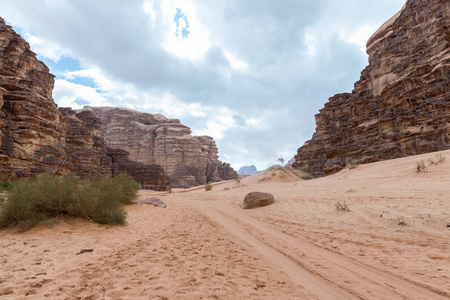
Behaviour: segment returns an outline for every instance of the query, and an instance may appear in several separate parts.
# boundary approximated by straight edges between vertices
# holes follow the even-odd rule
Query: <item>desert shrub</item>
[[[10,190],[12,187],[12,183],[5,181],[0,181],[0,193],[1,191]]]
[[[303,172],[301,176],[299,177],[304,180],[310,180],[315,178],[311,175],[311,174],[307,172]]]
[[[348,207],[348,206],[345,202],[345,200],[342,205],[340,202],[337,202],[335,205],[335,207],[339,210],[341,210],[346,211],[344,210],[349,210]]]
[[[421,162],[417,162],[416,165],[416,169],[417,173],[422,172],[426,173],[428,171],[425,165],[424,161],[419,161]]]
[[[358,167],[358,164],[356,162],[352,161],[348,163],[347,162],[346,168],[348,168],[350,170],[354,169]]]
[[[212,189],[212,185],[209,183],[208,182],[205,186],[205,190],[207,191],[211,191]]]
[[[7,200],[0,204],[0,228],[17,226],[24,230],[30,229],[42,221],[61,216],[78,217],[85,218],[103,224],[125,224],[126,214],[121,206],[126,203],[130,203],[136,197],[138,186],[132,179],[126,176],[118,176],[114,178],[102,176],[91,182],[84,182],[77,178],[70,176],[58,176],[47,174],[42,174],[33,178],[15,183],[7,195]]]
[[[428,163],[432,165],[435,164],[439,164],[444,162],[446,158],[446,157],[441,154],[436,154],[435,157],[436,160],[432,159],[429,159]]]

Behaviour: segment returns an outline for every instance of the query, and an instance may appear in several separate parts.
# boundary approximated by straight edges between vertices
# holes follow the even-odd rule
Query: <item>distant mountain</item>
[[[254,165],[250,165],[252,166],[245,166],[240,168],[237,173],[240,175],[254,175],[258,173],[259,173]]]
[[[264,172],[273,168],[281,167],[281,165],[277,164],[270,166],[267,168],[261,171],[258,171],[254,165],[241,167],[238,171],[237,173],[240,175],[244,175],[249,176],[254,175],[259,173]]]

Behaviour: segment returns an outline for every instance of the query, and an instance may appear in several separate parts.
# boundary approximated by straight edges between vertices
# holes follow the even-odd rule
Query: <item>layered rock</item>
[[[185,187],[230,178],[235,174],[230,165],[218,161],[217,146],[211,137],[191,137],[189,128],[183,125],[177,120],[169,120],[163,116],[138,113],[123,109],[97,109],[99,114],[88,108],[77,111],[67,108],[58,109],[51,96],[55,77],[49,73],[49,69],[42,63],[30,49],[29,44],[18,35],[0,18],[0,180],[10,181],[23,177],[30,177],[41,172],[49,172],[57,174],[74,173],[84,178],[91,178],[97,175],[125,172],[135,178],[143,187],[166,191],[171,188],[170,179],[164,172],[171,174],[175,186]],[[111,138],[105,143],[105,137]],[[105,122],[104,129],[101,122]]]
[[[298,151],[293,167],[307,170],[315,176],[322,176],[334,173],[345,167],[348,162],[365,163],[440,150],[450,149],[450,2],[446,0],[427,1],[409,0],[400,12],[383,25],[367,42],[367,52],[369,56],[369,65],[363,71],[352,93],[338,94],[331,98],[316,117],[316,131],[311,140],[306,142]]]
[[[70,108],[59,108],[62,114],[66,123],[67,130],[66,143],[66,149],[72,163],[72,169],[75,174],[83,178],[92,178],[98,175],[114,175],[122,173],[126,173],[135,179],[144,188],[158,190],[170,190],[171,186],[169,177],[164,172],[163,167],[153,164],[145,164],[133,161],[128,158],[129,153],[125,151],[106,147],[105,141],[100,120],[94,111],[88,108],[80,110],[73,110]]]
[[[160,165],[152,164],[145,164],[133,161],[128,158],[129,154],[128,152],[121,150],[108,148],[108,155],[111,159],[112,163],[112,169],[111,171],[113,175],[123,173],[125,173],[132,177],[145,189],[150,189],[158,191],[170,191],[171,187],[171,180],[165,173],[164,169]]]
[[[161,165],[169,176],[174,187],[188,187],[232,178],[236,174],[228,164],[224,164],[218,160],[218,150],[213,138],[205,136],[197,137],[191,135],[190,129],[175,119],[169,119],[161,115],[144,113],[122,108],[100,107],[91,108],[97,113],[103,125],[103,129],[107,146],[111,148],[120,149],[130,153],[129,159],[137,162]]]
[[[70,109],[58,109],[52,98],[52,91],[54,84],[54,76],[50,74],[47,66],[36,58],[36,54],[31,51],[29,44],[18,35],[0,17],[0,172],[0,180],[12,181],[24,177],[30,177],[39,173],[48,172],[57,174],[74,173],[84,178],[89,178],[103,174],[114,175],[121,172],[126,172],[137,180],[143,187],[164,190],[170,189],[170,179],[164,173],[162,167],[155,165],[146,165],[134,162],[127,158],[128,153],[121,151],[106,148],[100,121],[94,112],[90,110],[74,111]]]
[[[12,180],[22,177],[27,177],[46,171],[61,174],[70,171],[70,165],[65,149],[65,129],[63,120],[52,98],[52,91],[54,83],[54,76],[50,74],[47,66],[36,58],[35,54],[30,49],[29,44],[13,31],[10,26],[5,25],[4,20],[0,18],[0,85],[3,95],[3,104],[0,115],[2,143],[0,149],[0,180]]]

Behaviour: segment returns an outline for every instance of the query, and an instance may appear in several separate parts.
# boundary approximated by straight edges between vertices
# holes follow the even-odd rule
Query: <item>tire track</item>
[[[273,263],[291,277],[294,282],[304,287],[321,299],[375,299],[381,297],[385,299],[449,299],[449,295],[445,295],[426,286],[421,285],[385,271],[372,267],[317,246],[300,237],[293,237],[250,217],[241,210],[233,208],[217,202],[209,203],[194,201],[182,203],[195,208],[218,223],[235,236],[245,241],[261,253],[265,258]],[[365,286],[355,290],[352,283],[358,283],[358,287]]]

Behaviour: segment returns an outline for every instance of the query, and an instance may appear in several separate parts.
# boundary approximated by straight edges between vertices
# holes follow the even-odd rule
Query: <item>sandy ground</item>
[[[173,190],[171,194],[146,191],[140,192],[140,200],[156,195],[167,204],[167,208],[136,204],[127,207],[129,225],[120,227],[102,226],[82,220],[66,220],[18,234],[10,230],[0,232],[0,299],[287,299],[450,299],[450,221],[450,151],[443,151],[446,161],[437,165],[428,165],[428,173],[416,173],[416,162],[435,158],[435,153],[359,166],[325,178],[303,181],[283,172],[268,172],[243,179],[216,184],[208,193],[203,187],[186,190]],[[271,206],[250,210],[240,209],[244,196],[251,191],[270,192],[277,201]],[[349,211],[336,210],[335,203],[349,205]],[[83,248],[94,250],[77,255]]]

